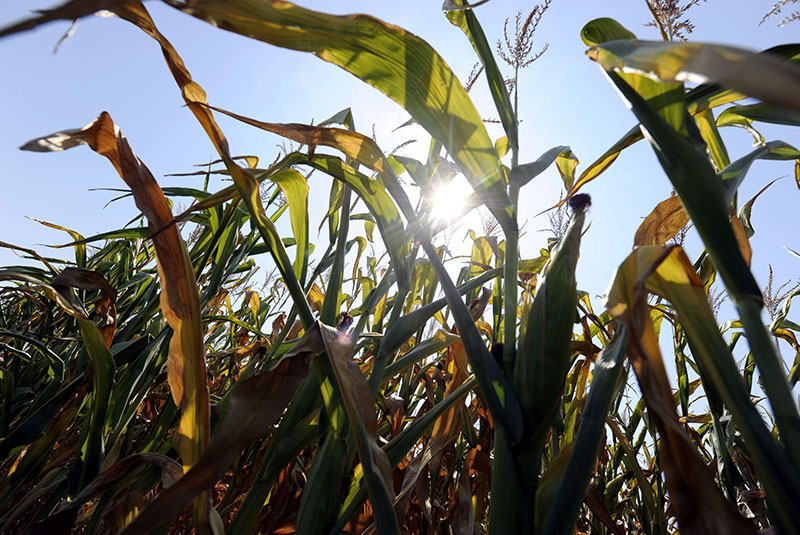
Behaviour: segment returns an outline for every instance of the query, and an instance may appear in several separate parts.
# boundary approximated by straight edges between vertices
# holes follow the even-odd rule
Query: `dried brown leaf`
[[[634,245],[659,245],[665,243],[676,235],[684,228],[690,220],[678,196],[672,196],[658,204],[637,229],[634,240]]]

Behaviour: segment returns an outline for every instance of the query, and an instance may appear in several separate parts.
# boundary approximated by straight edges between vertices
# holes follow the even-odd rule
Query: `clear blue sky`
[[[80,22],[76,34],[53,56],[50,51],[69,24],[57,23],[0,41],[0,159],[4,175],[0,207],[0,240],[27,247],[68,242],[66,235],[28,220],[25,216],[51,221],[89,235],[121,227],[137,213],[130,198],[102,208],[115,195],[88,189],[124,186],[107,161],[84,147],[50,155],[17,151],[24,141],[59,130],[83,126],[106,109],[162,185],[202,186],[201,179],[164,177],[166,173],[184,172],[215,157],[213,148],[181,99],[156,43],[132,25],[116,19],[91,17]],[[306,54],[279,49],[213,28],[158,2],[147,3],[158,26],[181,53],[195,80],[205,88],[212,104],[270,122],[317,122],[346,107],[353,107],[357,128],[370,135],[374,126],[378,141],[387,152],[408,137],[420,140],[402,153],[415,156],[427,150],[427,138],[419,126],[391,132],[409,118],[406,112],[377,91],[338,68]],[[569,144],[581,161],[580,172],[634,124],[633,117],[596,66],[587,57],[578,32],[586,22],[601,15],[615,18],[642,38],[658,39],[655,29],[642,26],[650,17],[643,0],[600,2],[585,0],[555,0],[536,33],[539,45],[549,42],[550,50],[520,77],[521,162],[531,161],[553,145]],[[579,287],[595,295],[603,294],[615,270],[631,249],[634,232],[644,216],[669,195],[670,187],[647,144],[641,142],[624,153],[611,169],[584,190],[593,195],[592,224],[584,241],[578,271]],[[775,177],[787,175],[760,198],[754,209],[753,268],[758,279],[765,284],[768,262],[773,265],[778,282],[797,276],[800,259],[789,255],[781,246],[800,250],[796,188],[789,162],[757,162],[741,189],[742,203]],[[408,29],[431,43],[463,81],[477,59],[463,34],[443,17],[440,0],[389,1],[299,1],[306,7],[334,13],[365,12]],[[691,40],[724,43],[758,50],[797,39],[800,24],[777,29],[777,18],[759,27],[757,22],[773,1],[710,0],[689,12],[696,26]],[[559,198],[560,178],[552,169],[521,190],[521,218],[529,218],[521,250],[523,258],[535,257],[545,242],[546,217],[532,218]],[[223,117],[219,119],[235,154],[257,154],[267,163],[275,157],[280,139]],[[509,0],[494,0],[476,10],[491,43],[501,36],[504,19],[533,4]],[[318,173],[311,178],[311,223],[315,229],[327,207],[328,182]],[[3,2],[0,6],[0,24],[5,25],[28,15],[26,10],[52,5],[40,2]],[[733,159],[751,150],[751,137],[741,129],[723,131]],[[800,147],[800,134],[787,127],[763,127],[766,139],[780,139]],[[484,117],[495,116],[482,79],[471,94]],[[21,260],[0,249],[0,265],[16,264]],[[700,251],[698,242],[691,237],[687,247],[692,258]],[[499,125],[489,125],[493,139],[502,135]],[[323,248],[324,233],[311,239]],[[70,254],[63,249],[53,256]]]

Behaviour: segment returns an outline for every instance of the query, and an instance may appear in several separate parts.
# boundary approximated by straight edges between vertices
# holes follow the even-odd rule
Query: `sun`
[[[466,180],[459,176],[455,178],[448,183],[437,187],[430,199],[431,205],[431,218],[436,221],[451,222],[455,221],[461,214],[467,198],[472,190]]]

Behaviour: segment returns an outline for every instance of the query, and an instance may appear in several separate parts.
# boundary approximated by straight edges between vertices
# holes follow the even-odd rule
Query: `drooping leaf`
[[[45,221],[34,219],[34,220],[43,225],[52,228],[65,231],[72,237],[75,250],[76,259],[76,263],[79,268],[86,268],[86,250],[84,238],[81,234],[73,230]]]
[[[519,165],[511,170],[509,177],[509,181],[517,184],[521,187],[540,174],[555,161],[567,153],[571,154],[571,150],[566,146],[556,146],[541,155],[536,161],[526,164]],[[572,169],[574,174],[574,165]],[[577,166],[577,159],[575,163]]]
[[[793,110],[778,108],[766,105],[762,103],[757,104],[732,106],[725,109],[720,115],[718,119],[719,122],[728,123],[741,119],[745,119],[749,121],[753,121],[793,126],[800,126],[800,113]]]
[[[351,360],[352,344],[347,336],[334,328],[318,323],[321,341],[330,360],[350,425],[353,430],[353,437],[364,474],[377,525],[381,533],[400,534],[398,522],[394,512],[393,497],[392,468],[386,455],[376,441],[377,425],[371,393],[366,381],[358,366]]]
[[[136,157],[126,139],[108,114],[104,112],[97,119],[82,129],[64,131],[29,142],[22,148],[39,147],[45,150],[58,151],[84,144],[109,160],[132,191],[138,208],[147,217],[158,262],[159,276],[162,285],[161,307],[167,321],[174,331],[170,344],[170,356],[168,360],[168,374],[173,400],[181,410],[181,422],[174,438],[176,446],[186,467],[193,465],[203,452],[209,434],[209,405],[198,289],[190,259],[178,230],[172,223],[172,214],[164,195],[147,167]]]
[[[782,141],[771,141],[765,145],[757,148],[748,154],[733,162],[719,173],[722,183],[726,201],[731,202],[736,192],[746,176],[752,164],[758,159],[775,160],[792,160],[800,157],[800,152],[792,146]]]
[[[240,381],[231,392],[225,417],[217,427],[203,455],[191,469],[172,486],[162,491],[122,532],[126,534],[148,532],[154,527],[168,524],[198,495],[211,487],[224,476],[226,470],[253,441],[264,435],[281,416],[302,380],[307,376],[312,359],[325,350],[319,332],[320,327],[316,323],[270,370]]]
[[[707,299],[704,286],[682,249],[674,247],[638,247],[620,267],[609,292],[608,305],[609,311],[628,326],[629,353],[648,407],[654,416],[662,437],[669,440],[670,455],[678,456],[664,465],[668,486],[678,485],[683,487],[680,497],[671,489],[672,498],[682,500],[689,518],[682,520],[682,513],[678,513],[679,522],[691,524],[698,518],[692,510],[706,499],[704,518],[723,523],[733,521],[726,503],[711,479],[685,476],[696,473],[681,464],[697,465],[695,471],[706,465],[698,456],[688,437],[679,425],[672,395],[664,370],[660,352],[646,305],[647,291],[668,299],[677,309],[681,325],[685,328],[702,375],[719,394],[736,419],[737,427],[745,436],[758,471],[782,523],[791,522],[791,502],[798,493],[796,472],[784,450],[776,445],[752,403],[726,343],[721,337]]]

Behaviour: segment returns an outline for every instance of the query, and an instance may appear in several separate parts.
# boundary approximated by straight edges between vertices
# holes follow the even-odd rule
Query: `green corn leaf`
[[[558,160],[561,156],[571,152],[568,146],[557,146],[552,148],[543,154],[535,161],[527,164],[523,164],[513,168],[510,173],[508,181],[517,184],[522,187],[549,167],[553,162]]]
[[[549,535],[558,535],[570,533],[584,497],[593,472],[605,425],[606,418],[612,399],[618,390],[625,360],[625,331],[623,327],[613,343],[607,347],[597,359],[589,394],[584,405],[578,430],[570,455],[553,502],[547,513],[543,533]]]
[[[705,110],[694,115],[694,120],[702,137],[708,148],[716,169],[721,170],[730,164],[730,159],[727,150],[719,132],[713,114],[712,110]]]
[[[742,254],[728,216],[728,207],[723,186],[708,160],[689,142],[663,121],[632,88],[612,72],[609,76],[630,104],[647,132],[657,156],[697,229],[739,312],[760,370],[767,394],[773,407],[782,436],[792,455],[794,465],[800,468],[800,450],[791,446],[796,443],[800,449],[800,429],[797,425],[799,417],[773,342],[769,338],[759,316],[764,299]]]
[[[291,224],[297,247],[294,268],[295,273],[300,283],[304,283],[308,266],[309,250],[309,227],[308,198],[309,188],[304,176],[293,169],[288,169],[269,175],[268,179],[279,186],[285,197],[289,207]]]
[[[752,164],[758,159],[773,160],[794,160],[800,157],[800,152],[792,146],[782,141],[771,141],[765,145],[757,148],[745,156],[733,162],[725,168],[719,173],[719,177],[722,183],[725,201],[728,203],[732,202],[736,192],[746,176]]]
[[[505,80],[497,65],[492,48],[485,35],[475,13],[472,9],[458,9],[446,11],[446,16],[451,23],[458,27],[466,34],[477,54],[483,66],[489,86],[490,92],[504,129],[507,135],[507,143],[514,152],[518,149],[518,127],[512,103],[506,87]],[[463,0],[455,0],[455,3],[466,7],[467,2]]]
[[[187,2],[172,1],[173,6],[210,23],[225,26],[228,30],[281,47],[313,53],[322,59],[338,65],[383,92],[402,106],[435,138],[441,141],[475,190],[504,228],[516,228],[513,209],[505,190],[505,179],[501,165],[481,118],[461,84],[441,57],[424,41],[406,31],[366,15],[334,16],[302,8],[288,2],[269,1],[255,6],[245,1],[192,0]]]
[[[639,73],[663,82],[689,82],[706,83],[711,81],[774,106],[800,111],[796,96],[800,89],[800,68],[768,54],[760,54],[735,47],[689,42],[661,42],[630,40],[617,40],[595,45],[587,53],[607,70]]]
[[[550,427],[559,403],[567,373],[570,366],[572,331],[576,315],[577,297],[575,274],[581,236],[588,206],[580,206],[575,209],[573,221],[538,285],[533,303],[528,311],[523,313],[520,342],[513,372],[514,387],[524,411],[526,425],[523,454],[524,459],[518,458],[523,485],[534,488],[538,477],[538,460],[544,443],[546,430]]]
[[[729,123],[743,119],[750,121],[763,122],[767,123],[794,126],[800,126],[800,111],[778,108],[759,103],[750,105],[740,105],[732,106],[724,110],[719,116],[718,121],[724,123]]]

